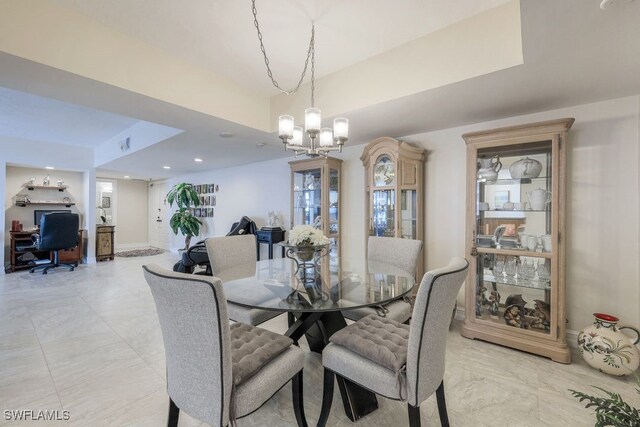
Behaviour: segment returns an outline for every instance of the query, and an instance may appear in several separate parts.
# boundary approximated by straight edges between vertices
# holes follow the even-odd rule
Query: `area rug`
[[[167,251],[156,248],[149,248],[145,249],[139,249],[119,252],[115,253],[115,256],[122,257],[137,257],[152,256],[161,254]]]

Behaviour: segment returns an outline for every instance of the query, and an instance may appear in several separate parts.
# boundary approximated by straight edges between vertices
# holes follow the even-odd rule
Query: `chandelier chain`
[[[312,24],[311,35],[303,70],[300,78],[297,84],[293,89],[287,90],[282,88],[274,77],[271,69],[270,64],[263,41],[263,36],[260,29],[257,16],[256,0],[252,0],[252,10],[254,18],[254,25],[257,31],[258,37],[260,44],[260,49],[263,55],[264,61],[267,71],[268,76],[275,87],[283,93],[289,95],[296,93],[299,89],[305,77],[308,67],[309,60],[311,57],[311,78],[312,106],[313,106],[315,86],[314,78],[315,70],[315,25]]]

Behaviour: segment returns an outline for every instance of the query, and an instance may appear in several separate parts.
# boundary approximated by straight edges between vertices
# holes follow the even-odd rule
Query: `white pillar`
[[[87,230],[86,255],[85,262],[90,264],[96,262],[95,256],[96,228],[96,168],[91,168],[83,173],[83,195],[85,202],[85,213],[83,223],[83,228]]]

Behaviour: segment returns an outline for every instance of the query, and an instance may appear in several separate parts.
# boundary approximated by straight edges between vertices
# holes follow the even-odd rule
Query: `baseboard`
[[[145,249],[150,247],[149,242],[142,242],[138,243],[134,243],[120,244],[115,245],[115,251],[129,250],[134,249]]]
[[[577,350],[577,342],[579,331],[571,330],[566,330],[566,334],[567,344],[572,350]],[[458,303],[455,314],[455,319],[460,321],[464,321],[465,315],[465,307],[459,304]]]

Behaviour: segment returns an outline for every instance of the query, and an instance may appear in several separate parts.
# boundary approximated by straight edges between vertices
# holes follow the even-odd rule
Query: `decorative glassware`
[[[513,281],[517,271],[516,268],[516,258],[514,257],[507,257],[505,264],[505,274],[507,275],[507,279],[511,281]]]
[[[547,261],[541,261],[539,262],[538,262],[536,270],[537,270],[538,277],[540,281],[549,281],[550,279],[550,266],[545,262]]]
[[[498,278],[502,278],[505,267],[505,263],[504,260],[498,259],[497,259],[494,264],[493,271],[494,277]]]

